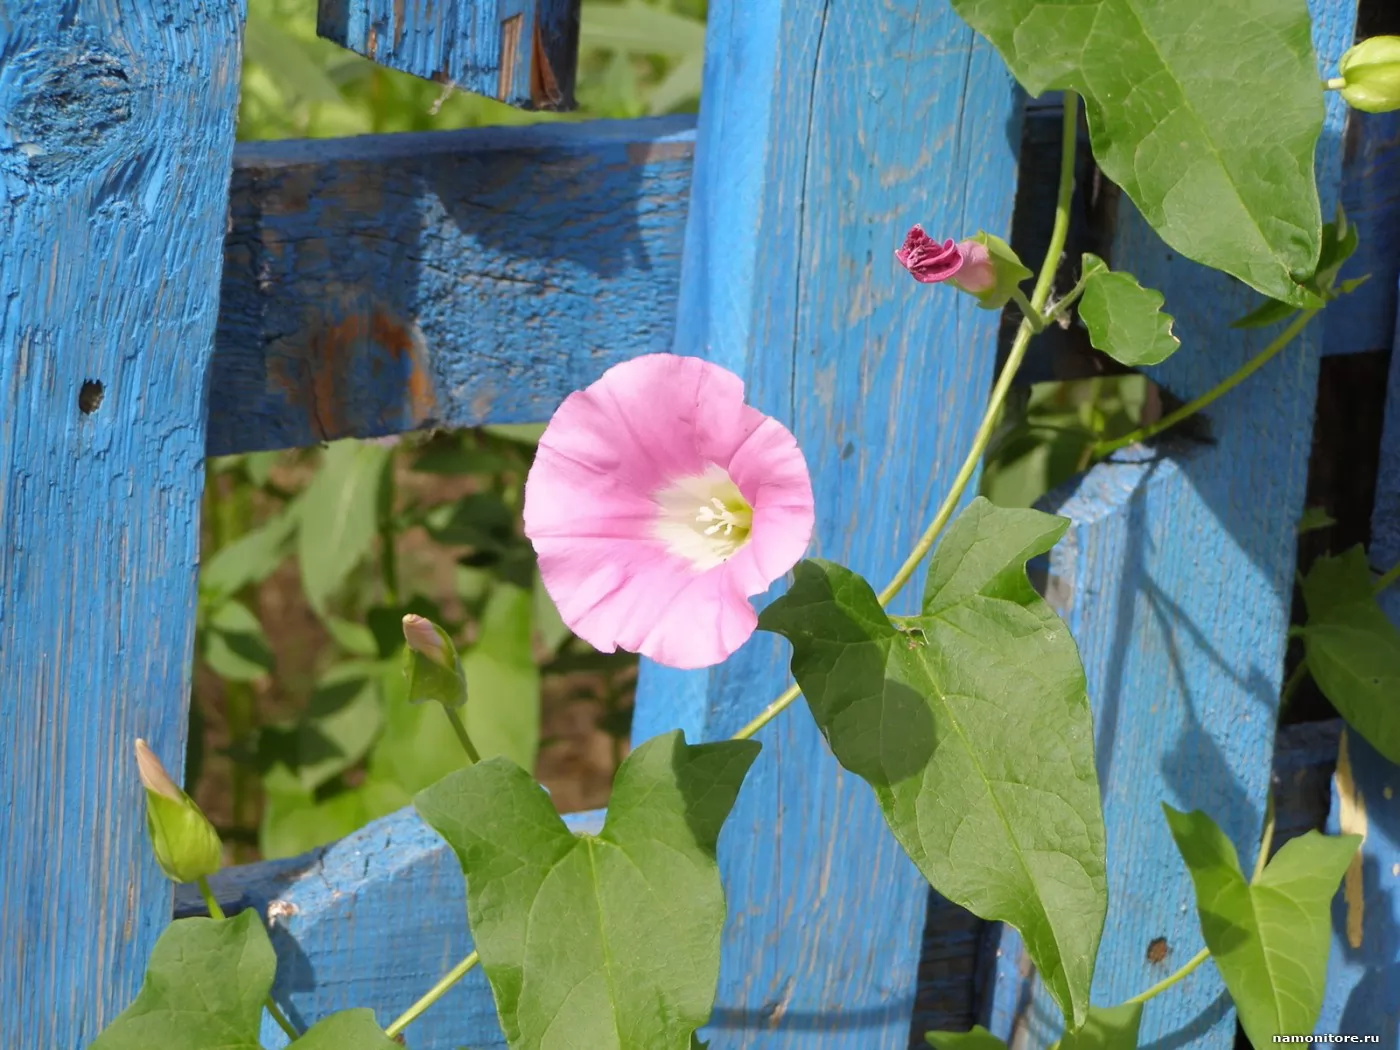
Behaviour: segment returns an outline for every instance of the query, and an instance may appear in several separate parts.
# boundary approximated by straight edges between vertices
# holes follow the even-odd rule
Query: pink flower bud
[[[184,794],[169,776],[162,764],[144,741],[138,738],[135,742],[135,751],[140,781],[145,789],[156,793],[174,802],[184,802]]]
[[[449,668],[453,666],[453,657],[434,623],[423,617],[413,614],[408,614],[403,617],[402,626],[407,646],[442,667]]]
[[[898,262],[907,269],[916,280],[922,283],[936,283],[948,280],[960,271],[964,264],[964,248],[950,239],[941,244],[926,235],[921,226],[916,224],[908,232],[903,247],[894,253]]]
[[[953,282],[960,289],[977,296],[993,288],[997,281],[996,269],[987,247],[975,240],[966,240],[956,246],[963,256],[962,267],[957,272]]]

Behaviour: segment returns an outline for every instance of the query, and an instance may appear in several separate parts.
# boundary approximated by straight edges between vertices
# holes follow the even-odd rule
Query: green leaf
[[[329,615],[323,618],[323,622],[335,643],[350,654],[368,659],[381,655],[375,634],[368,626]]]
[[[384,728],[372,750],[369,765],[374,776],[397,785],[402,790],[410,794],[428,786],[450,773],[467,765],[468,760],[444,709],[438,704],[413,704],[408,701],[407,685],[398,659],[385,662],[380,685],[384,714]]]
[[[255,908],[226,920],[191,918],[173,921],[162,934],[153,949],[142,988],[136,999],[94,1041],[88,1050],[211,1050],[260,1050],[258,1039],[264,1003],[273,981],[277,959]]]
[[[343,98],[335,83],[328,78],[316,60],[300,43],[297,38],[264,19],[250,15],[245,22],[244,47],[247,60],[261,67],[277,84],[280,90],[292,100],[319,103],[339,103]]]
[[[492,589],[480,619],[478,640],[460,659],[467,683],[465,721],[470,737],[484,759],[501,754],[526,769],[534,769],[540,731],[540,672],[532,654],[533,593],[507,584],[499,584]]]
[[[311,792],[362,760],[380,732],[383,718],[379,696],[378,670],[374,665],[352,662],[332,667],[318,681],[302,717],[292,726],[267,726],[260,729],[256,760],[267,791],[274,793]]]
[[[718,975],[720,936],[726,910],[715,857],[716,840],[759,745],[752,741],[734,741],[688,746],[679,730],[652,739],[632,753],[619,769],[601,834],[574,837],[556,813],[548,795],[520,768],[500,757],[460,771],[416,796],[417,810],[454,848],[466,876],[468,915],[509,1045],[516,1050],[551,1044],[550,1036],[596,1050],[648,1050],[689,1047],[692,1033],[710,1017]]]
[[[1400,632],[1378,605],[1374,593],[1374,584],[1363,549],[1357,546],[1339,556],[1318,558],[1301,584],[1309,618],[1302,634],[1308,669],[1321,690],[1348,724],[1391,762],[1400,763],[1400,647]]]
[[[1083,1026],[1074,1032],[1067,1032],[1049,1050],[1059,1050],[1134,1050],[1137,1046],[1142,1010],[1142,1003],[1125,1003],[1111,1007],[1091,1007]]]
[[[980,1025],[975,1025],[972,1029],[965,1033],[938,1031],[930,1031],[925,1034],[925,1041],[937,1050],[1005,1050],[1006,1044],[999,1038]]]
[[[400,1050],[400,1044],[389,1038],[379,1026],[371,1009],[351,1009],[334,1014],[321,1020],[289,1046],[288,1050]]]
[[[1160,363],[1179,348],[1180,342],[1172,333],[1173,317],[1160,311],[1165,299],[1158,291],[1144,288],[1129,274],[1112,272],[1100,258],[1087,252],[1083,257],[1083,290],[1078,309],[1093,346],[1121,363],[1136,367]]]
[[[1289,319],[1298,311],[1292,304],[1272,299],[1266,299],[1261,305],[1235,321],[1229,327],[1237,329],[1249,329],[1267,327]]]
[[[326,610],[326,602],[367,555],[377,531],[379,490],[385,470],[390,461],[391,450],[375,444],[346,440],[328,446],[321,466],[300,501],[297,549],[304,590],[313,609],[322,615]]]
[[[262,582],[274,572],[286,557],[289,542],[297,525],[297,518],[291,511],[284,511],[275,515],[218,551],[201,568],[199,586],[206,596],[216,601],[235,594],[248,585]]]
[[[661,81],[651,90],[647,103],[647,110],[650,114],[659,115],[669,113],[686,103],[693,105],[699,98],[703,76],[704,50],[700,49],[687,54],[669,70]]]
[[[979,497],[955,520],[930,563],[921,616],[909,617],[903,630],[893,627],[868,583],[842,566],[816,559],[799,563],[792,588],[763,611],[758,626],[786,636],[793,644],[792,671],[840,764],[868,780],[898,841],[939,893],[983,918],[1007,922],[1019,930],[1048,990],[1075,1025],[1083,1021],[1106,908],[1105,834],[1094,762],[1092,723],[1080,657],[1066,627],[1031,587],[1023,568],[1027,560],[1050,549],[1068,527],[1068,521],[1030,510],[1004,510]]]
[[[517,540],[517,522],[515,512],[493,493],[472,493],[453,502],[434,507],[425,517],[424,525],[432,539],[438,543],[450,545],[465,545],[480,549],[497,551]]]
[[[507,441],[532,447],[537,445],[547,426],[545,423],[519,423],[515,424],[490,424],[480,427],[481,431],[491,436]]]
[[[1314,275],[1301,283],[1322,300],[1333,300],[1340,294],[1348,294],[1367,280],[1369,276],[1349,279],[1341,284],[1339,293],[1335,283],[1342,266],[1354,253],[1359,243],[1359,235],[1356,227],[1348,222],[1342,207],[1338,205],[1336,221],[1324,225],[1318,264]],[[1259,307],[1231,324],[1232,328],[1242,329],[1266,327],[1288,319],[1296,312],[1292,304],[1267,298]]]
[[[1325,111],[1306,0],[1173,0],[1169,3],[1143,3],[1139,0],[1085,0],[1068,6],[1059,0],[952,0],[955,11],[994,44],[1031,95],[1070,88],[1084,95],[1094,155],[1105,174],[1126,192],[1160,236],[1181,254],[1234,275],[1265,294],[1304,307],[1318,306],[1317,295],[1297,283],[1314,273],[1319,257],[1322,221],[1312,162]]]
[[[1284,844],[1253,885],[1245,880],[1234,846],[1209,817],[1198,811],[1183,813],[1162,805],[1175,842],[1192,876],[1203,936],[1233,1000],[1246,1035],[1255,1047],[1270,1046],[1275,1035],[1312,1032],[1321,1008],[1331,931],[1330,903],[1361,838],[1354,835],[1331,837],[1311,831]]]
[[[632,0],[626,3],[589,3],[582,6],[580,22],[580,46],[622,51],[639,54],[690,54],[704,51],[705,23],[658,7]]]
[[[259,621],[255,614],[240,602],[229,600],[219,605],[211,614],[204,633],[204,660],[215,673],[226,680],[244,682],[258,679],[274,670],[274,657]]]
[[[1307,507],[1297,523],[1296,531],[1300,535],[1329,528],[1337,523],[1328,513],[1324,507],[1319,506]]]

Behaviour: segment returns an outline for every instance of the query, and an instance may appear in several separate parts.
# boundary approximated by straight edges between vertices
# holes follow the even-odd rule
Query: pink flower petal
[[[914,278],[922,283],[938,283],[947,280],[957,274],[963,265],[964,259],[962,247],[950,239],[941,244],[927,235],[917,223],[909,231],[902,247],[894,252],[898,262],[907,269]]]
[[[662,354],[640,357],[614,367],[590,387],[567,397],[547,427],[526,484],[525,529],[537,552],[543,581],[567,625],[601,651],[630,650],[672,667],[697,668],[721,662],[753,634],[757,619],[748,597],[763,593],[801,558],[810,541],[815,513],[807,465],[792,435],[781,424],[743,403],[743,382],[729,371],[699,359]],[[655,497],[681,480],[710,476],[720,467],[752,510],[748,539],[728,556],[703,569],[656,533],[663,508]]]

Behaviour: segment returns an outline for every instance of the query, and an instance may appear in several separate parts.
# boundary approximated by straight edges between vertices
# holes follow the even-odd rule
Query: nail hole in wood
[[[81,412],[86,415],[96,412],[101,405],[104,397],[104,385],[98,380],[86,380],[82,385],[79,394],[78,402]]]
[[[1159,964],[1165,960],[1169,952],[1168,940],[1164,937],[1157,937],[1149,943],[1146,954],[1148,961],[1153,964]]]

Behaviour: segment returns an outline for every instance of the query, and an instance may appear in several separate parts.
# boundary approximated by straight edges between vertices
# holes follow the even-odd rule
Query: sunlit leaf
[[[1086,253],[1083,257],[1083,292],[1077,309],[1093,346],[1121,363],[1136,367],[1159,364],[1179,348],[1180,342],[1172,333],[1173,317],[1161,311],[1165,298],[1157,291],[1144,288],[1129,274],[1112,272],[1098,256]]]
[[[1321,1009],[1331,934],[1331,904],[1342,876],[1361,841],[1360,836],[1324,836],[1313,830],[1282,845],[1253,886],[1245,879],[1233,844],[1207,815],[1198,811],[1183,813],[1163,805],[1170,829],[1194,882],[1199,919],[1206,944],[1234,1002],[1245,1033],[1256,1048],[1272,1045],[1274,1036],[1312,1033]]]
[[[1093,756],[1093,734],[1084,673],[1070,632],[1031,587],[1024,570],[1027,560],[1050,549],[1069,523],[1038,511],[1001,509],[978,497],[950,527],[930,563],[921,614],[892,625],[868,583],[845,567],[816,559],[800,562],[791,589],[762,612],[759,627],[786,636],[793,644],[792,671],[840,764],[869,781],[895,837],[941,895],[984,918],[1006,922],[1018,929],[1047,989],[1070,1018],[1082,1023],[1106,910],[1105,833]]]
[[[368,553],[377,531],[379,495],[384,473],[390,462],[391,450],[375,444],[346,440],[328,446],[321,465],[300,502],[297,550],[304,590],[314,610],[324,612],[327,601]]]
[[[210,616],[204,632],[204,660],[215,673],[228,681],[255,681],[274,670],[274,657],[260,622],[254,613],[238,601],[228,600],[218,605]]]
[[[1312,160],[1323,122],[1323,97],[1306,0],[1174,0],[1155,4],[1131,0],[1090,0],[1068,5],[1058,0],[952,0],[954,9],[997,47],[1019,81],[1035,96],[1049,90],[1074,89],[1084,96],[1094,154],[1105,175],[1123,189],[1167,244],[1192,259],[1232,274],[1267,295],[1304,307],[1319,305],[1318,296],[1300,284],[1318,267],[1322,222]]]
[[[321,1020],[289,1046],[288,1050],[400,1050],[401,1045],[388,1037],[379,1025],[371,1009],[353,1009],[334,1014]]]
[[[452,846],[466,875],[468,916],[508,1043],[514,1050],[564,1044],[596,1050],[649,1050],[690,1045],[692,1033],[709,1018],[718,977],[720,936],[726,910],[715,855],[716,840],[759,745],[735,740],[688,747],[679,731],[650,739],[627,758],[618,771],[604,827],[598,835],[573,836],[545,793],[521,768],[500,757],[462,770],[416,796],[419,813]]]

